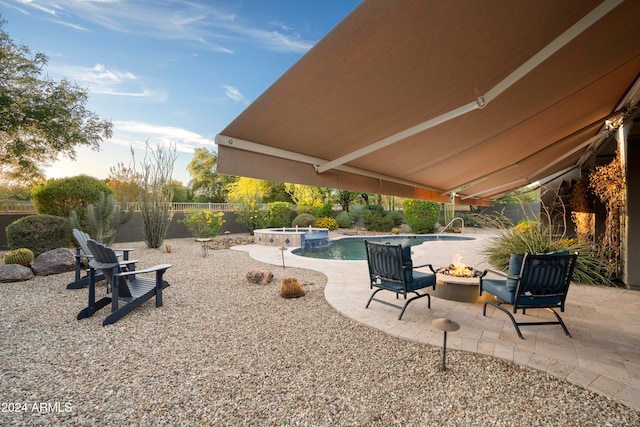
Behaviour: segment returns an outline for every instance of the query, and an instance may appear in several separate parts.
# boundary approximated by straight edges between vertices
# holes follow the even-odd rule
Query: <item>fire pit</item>
[[[477,270],[472,267],[468,267],[461,262],[461,257],[458,253],[454,260],[449,266],[436,269],[437,282],[435,291],[430,292],[432,296],[455,301],[466,302],[484,302],[491,299],[491,295],[486,293],[480,297],[479,292],[479,277],[482,273],[482,271]]]

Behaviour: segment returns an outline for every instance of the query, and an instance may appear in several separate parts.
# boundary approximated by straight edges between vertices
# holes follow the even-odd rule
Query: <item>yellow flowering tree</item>
[[[221,228],[225,221],[223,212],[214,212],[206,209],[200,210],[196,209],[185,211],[185,218],[179,221],[187,227],[196,238],[208,238],[217,236],[219,233]]]
[[[236,215],[236,222],[245,226],[251,232],[265,226],[268,213],[262,206],[264,195],[267,188],[267,182],[262,180],[244,177],[241,177],[235,182],[229,185],[228,201],[239,205],[234,211]]]

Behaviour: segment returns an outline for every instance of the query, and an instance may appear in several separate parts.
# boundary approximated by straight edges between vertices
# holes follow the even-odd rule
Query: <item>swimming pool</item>
[[[366,260],[366,254],[364,240],[383,243],[406,246],[414,246],[419,245],[426,241],[452,241],[475,240],[471,237],[427,235],[421,235],[419,236],[384,236],[350,237],[329,241],[328,245],[321,247],[305,249],[301,248],[295,249],[291,252],[296,255],[313,258],[337,260]]]

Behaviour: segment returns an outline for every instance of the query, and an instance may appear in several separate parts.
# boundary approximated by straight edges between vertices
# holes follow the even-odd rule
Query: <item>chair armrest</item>
[[[504,278],[511,278],[516,279],[519,277],[512,277],[505,273],[504,272],[490,269],[485,269],[481,275],[480,277],[484,277],[488,274],[490,273],[493,274],[500,276]]]
[[[129,256],[129,252],[131,252],[135,250],[133,249],[114,249],[115,252],[122,252],[122,256],[125,261],[128,261]],[[120,254],[116,254],[119,256],[120,256]]]
[[[421,265],[413,266],[412,269],[416,269],[424,267],[429,267],[430,271],[435,274],[436,273],[432,265],[433,264],[423,264]]]
[[[90,259],[89,264],[89,266],[95,269],[110,269],[115,267],[119,265],[119,263],[105,263],[99,262],[94,259]]]
[[[162,265],[158,265],[142,270],[131,271],[125,272],[121,272],[114,275],[114,276],[119,277],[124,277],[130,275],[135,275],[154,272],[160,271],[164,271],[172,267],[172,265],[170,264],[160,264]]]

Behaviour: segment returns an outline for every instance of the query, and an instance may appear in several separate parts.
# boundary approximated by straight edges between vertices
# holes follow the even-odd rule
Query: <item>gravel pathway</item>
[[[640,425],[640,412],[540,372],[483,356],[457,351],[447,351],[447,373],[440,372],[441,349],[403,341],[349,320],[332,310],[322,297],[326,277],[313,271],[264,265],[250,258],[246,253],[225,249],[212,251],[203,259],[199,245],[190,239],[171,240],[172,252],[146,249],[142,243],[125,246],[137,248],[133,257],[142,260],[139,269],[161,263],[174,264],[165,277],[172,285],[164,292],[164,307],[158,309],[149,301],[112,326],[101,327],[107,307],[89,319],[75,320],[76,313],[86,305],[87,290],[68,291],[65,285],[73,279],[73,273],[43,277],[20,283],[0,283],[1,425],[110,425],[172,426],[176,425],[255,426],[369,426],[492,425],[621,426]],[[286,277],[297,277],[308,294],[299,299],[283,299],[278,295],[279,281]],[[251,285],[244,279],[248,269],[260,266],[270,269],[276,277],[270,285]]]

